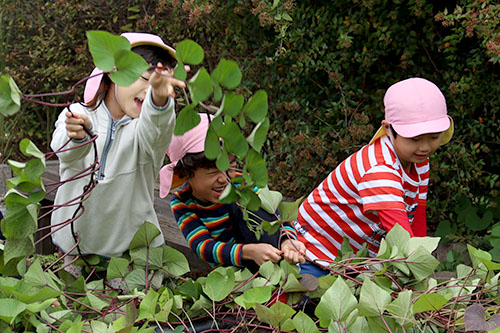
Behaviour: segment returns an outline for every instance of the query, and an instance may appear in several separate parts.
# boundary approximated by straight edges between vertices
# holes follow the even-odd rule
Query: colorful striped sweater
[[[172,197],[171,203],[171,208],[179,227],[187,241],[190,248],[195,252],[198,257],[212,265],[231,265],[243,267],[242,258],[242,248],[244,244],[238,242],[239,236],[235,226],[242,221],[231,221],[231,216],[235,216],[229,212],[236,207],[236,203],[226,204],[221,203],[213,204],[204,204],[197,200],[193,195],[189,185],[185,185],[182,190],[175,192]],[[281,232],[285,232],[291,237],[296,239],[297,237],[295,230],[289,223],[284,223]]]

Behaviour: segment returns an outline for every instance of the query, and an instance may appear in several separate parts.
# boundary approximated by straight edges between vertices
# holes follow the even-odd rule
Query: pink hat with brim
[[[411,78],[397,83],[388,88],[384,98],[385,114],[385,119],[394,129],[397,134],[406,138],[412,138],[421,135],[431,133],[442,133],[441,145],[448,143],[453,135],[453,121],[451,117],[447,115],[447,108],[445,98],[439,88],[433,83],[425,79],[419,78]],[[381,127],[377,132],[370,142],[371,143],[380,137],[386,135],[385,130]]]
[[[175,60],[176,57],[176,53],[175,49],[171,47],[164,43],[160,37],[152,34],[144,33],[122,33],[121,36],[126,38],[130,43],[132,47],[144,45],[151,45],[156,46],[170,53]],[[89,103],[95,96],[98,90],[102,80],[102,73],[104,72],[96,67],[92,72],[89,79],[87,80],[84,92],[84,102]]]
[[[207,116],[207,114],[200,114],[200,123],[196,126],[182,135],[180,136],[173,136],[167,152],[169,158],[171,163],[164,166],[160,171],[160,181],[159,194],[162,199],[169,194],[170,189],[181,185],[187,180],[178,178],[174,173],[174,169],[178,162],[180,160],[188,153],[199,153],[205,151],[205,142],[206,136],[210,123],[209,118],[213,120],[213,116]]]

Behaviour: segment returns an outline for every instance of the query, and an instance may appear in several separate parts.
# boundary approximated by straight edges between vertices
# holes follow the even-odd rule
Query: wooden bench
[[[166,244],[182,252],[186,256],[191,267],[191,272],[204,272],[210,269],[210,266],[197,257],[189,247],[184,237],[178,227],[170,208],[170,195],[162,200],[159,196],[158,181],[155,187],[155,194],[154,205],[165,240]],[[53,183],[59,181],[59,161],[46,161],[46,170],[42,177],[44,184]],[[6,180],[13,176],[9,165],[2,164],[0,167],[0,194],[2,199],[7,191]],[[51,253],[55,250],[49,237],[38,245],[36,249],[36,253],[46,254]],[[55,191],[48,194],[41,205],[49,205],[53,203],[55,195]],[[39,221],[39,227],[50,225],[50,215]],[[38,239],[43,235],[36,233],[34,239]]]

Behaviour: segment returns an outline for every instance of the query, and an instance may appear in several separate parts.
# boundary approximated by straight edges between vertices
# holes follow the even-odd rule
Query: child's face
[[[145,98],[149,85],[148,81],[152,73],[146,71],[131,85],[127,87],[117,86],[117,99],[121,108],[122,116],[127,115],[133,118],[138,118],[140,114],[143,102]]]
[[[395,151],[406,172],[410,170],[411,163],[419,163],[423,162],[435,152],[440,145],[442,133],[430,133],[411,138],[405,138],[399,135],[394,140],[394,145]]]
[[[219,202],[219,198],[226,187],[229,181],[225,172],[223,172],[216,168],[199,168],[194,171],[194,174],[188,181],[192,190],[193,196],[203,203],[212,203],[214,204]],[[230,166],[228,173],[230,179],[235,176],[233,170],[236,166],[236,160],[232,160]]]

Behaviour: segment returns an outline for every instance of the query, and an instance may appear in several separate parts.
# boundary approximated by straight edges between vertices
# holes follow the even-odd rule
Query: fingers
[[[85,138],[86,134],[85,130],[84,130],[83,126],[87,126],[90,127],[90,121],[86,115],[82,114],[78,114],[67,111],[65,115],[66,115],[66,121],[65,119],[67,136],[72,139],[81,139]]]
[[[284,259],[288,262],[292,264],[301,263],[305,263],[305,254],[306,250],[305,245],[301,242],[297,240],[287,239],[282,243],[282,247],[284,255]]]

